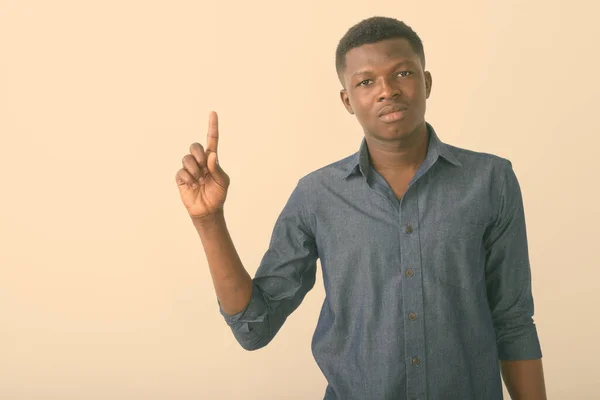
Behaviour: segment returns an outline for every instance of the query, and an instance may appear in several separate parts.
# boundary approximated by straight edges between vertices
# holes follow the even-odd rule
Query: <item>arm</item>
[[[531,275],[523,203],[520,187],[509,160],[502,164],[498,180],[500,185],[497,219],[486,234],[485,240],[486,260],[486,285],[491,313],[497,336],[498,351],[503,379],[513,399],[545,399],[545,393],[541,357],[541,349],[535,325],[533,321],[534,307],[531,283]]]
[[[221,312],[241,346],[249,350],[257,349],[269,343],[288,317],[299,305],[308,291],[314,286],[317,254],[316,245],[305,209],[306,199],[311,187],[298,184],[276,222],[269,248],[258,269],[255,278],[251,279],[242,264],[226,227],[223,209],[231,179],[220,166],[217,155],[219,134],[217,113],[210,112],[206,151],[200,143],[195,142],[190,147],[190,154],[185,155],[182,160],[183,167],[175,175],[181,198],[200,236],[206,255]]]
[[[541,359],[535,359],[533,360],[525,360],[513,361],[505,360],[501,361],[501,370],[504,381],[510,395],[513,400],[547,400],[546,394],[542,361]]]
[[[305,212],[305,203],[309,187],[303,184],[298,184],[285,205],[274,226],[269,246],[257,270],[254,279],[250,279],[239,258],[226,228],[223,216],[196,224],[206,253],[216,291],[221,313],[241,346],[247,350],[255,350],[265,346],[271,341],[283,325],[288,316],[299,306],[308,292],[315,285],[317,252],[314,237]]]
[[[230,178],[220,165],[217,156],[219,139],[218,118],[216,112],[211,112],[209,116],[209,123],[206,144],[206,150],[199,142],[191,143],[190,152],[183,157],[182,161],[183,167],[176,173],[176,180],[182,201],[188,212],[199,234],[207,256],[211,274],[218,298],[223,301],[225,311],[233,313],[239,312],[248,304],[252,288],[251,278],[241,263],[225,224],[224,213],[223,209],[230,183]]]
[[[225,222],[224,214],[222,210],[205,218],[192,218],[193,223],[200,237],[207,259],[216,294],[223,311],[228,314],[236,314],[245,309],[250,300],[252,292],[252,279],[243,266],[233,243]]]

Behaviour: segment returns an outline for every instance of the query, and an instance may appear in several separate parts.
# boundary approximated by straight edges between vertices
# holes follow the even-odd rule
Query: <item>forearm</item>
[[[252,294],[252,279],[243,266],[227,228],[223,212],[222,211],[207,218],[199,219],[192,218],[193,223],[197,230],[204,248],[217,297],[221,305],[223,312],[232,315],[239,313],[248,305]]]
[[[516,361],[508,360],[504,360],[500,361],[503,380],[507,388],[512,400],[547,400],[546,394],[542,362],[541,358],[532,360],[520,360]]]

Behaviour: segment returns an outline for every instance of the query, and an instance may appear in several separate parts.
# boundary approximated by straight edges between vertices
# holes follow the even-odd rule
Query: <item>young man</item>
[[[442,399],[502,399],[501,375],[514,399],[545,399],[540,345],[533,320],[533,304],[524,213],[519,185],[509,160],[444,144],[424,117],[433,77],[425,68],[424,48],[417,34],[404,23],[391,18],[373,17],[354,25],[339,42],[335,65],[342,85],[341,99],[348,112],[355,115],[365,134],[358,152],[301,178],[275,224],[272,239],[253,280],[244,269],[226,227],[223,208],[230,180],[217,161],[218,128],[216,114],[211,112],[206,150],[198,143],[192,144],[176,177],[183,202],[199,234],[206,253],[220,308],[238,342],[250,351],[267,345],[315,284],[317,258],[321,263],[326,296],[312,343],[314,357],[328,381],[325,400]]]

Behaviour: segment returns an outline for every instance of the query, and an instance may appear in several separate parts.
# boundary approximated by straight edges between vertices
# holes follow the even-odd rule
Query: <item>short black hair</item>
[[[354,48],[367,44],[375,43],[383,40],[395,38],[405,38],[410,44],[412,49],[420,58],[423,68],[425,68],[425,58],[423,46],[421,39],[413,29],[405,23],[394,18],[378,16],[374,16],[363,20],[351,27],[342,38],[339,42],[336,50],[335,61],[337,73],[341,81],[341,76],[346,67],[346,61],[345,57],[348,51]]]

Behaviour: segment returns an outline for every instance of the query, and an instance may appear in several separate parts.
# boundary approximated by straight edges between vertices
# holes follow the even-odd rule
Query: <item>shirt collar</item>
[[[427,130],[429,135],[429,141],[426,158],[423,163],[428,162],[432,164],[440,157],[444,158],[452,164],[458,166],[462,166],[448,146],[440,140],[432,126],[426,121]],[[351,156],[345,168],[343,179],[347,178],[353,174],[361,172],[366,178],[372,167],[370,162],[366,138],[363,137],[359,150]]]

